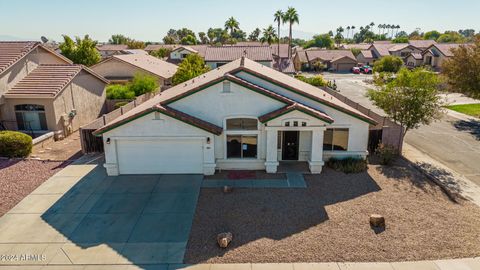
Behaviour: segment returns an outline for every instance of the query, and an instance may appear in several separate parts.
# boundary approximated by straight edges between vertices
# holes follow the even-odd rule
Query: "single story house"
[[[413,68],[418,67],[423,65],[423,57],[421,53],[410,53],[405,59],[405,65],[409,68]]]
[[[122,50],[123,51],[128,49],[128,46],[123,44],[100,44],[102,45],[97,45],[96,48],[99,52],[102,58],[103,59],[114,55],[123,54]]]
[[[422,51],[424,51],[431,46],[435,44],[437,44],[435,40],[409,40],[409,45],[410,45],[421,50]]]
[[[112,82],[119,83],[125,83],[132,80],[136,73],[143,73],[151,75],[157,78],[160,86],[164,88],[171,86],[171,81],[179,66],[167,62],[150,55],[142,54],[123,54],[121,55],[114,55],[91,67],[94,71]]]
[[[271,46],[212,46],[207,48],[205,55],[205,61],[206,65],[213,69],[214,69],[241,57],[245,56],[250,59],[269,67],[273,67],[273,54]]]
[[[66,136],[75,131],[81,126],[87,124],[100,116],[104,112],[105,94],[104,90],[108,81],[88,68],[81,65],[74,65],[66,58],[45,47],[38,42],[0,42],[0,129],[20,130],[33,135],[43,134],[49,131],[54,131],[57,137]]]
[[[428,48],[422,53],[423,59],[423,64],[431,67],[437,70],[441,70],[442,65],[445,60],[453,56],[453,50],[463,45],[461,44],[443,43],[439,43],[433,45]]]
[[[376,58],[378,59],[389,55],[396,56],[403,58],[407,57],[410,53],[420,53],[423,51],[407,43],[374,43],[371,47],[370,49],[375,57]]]
[[[375,61],[376,59],[372,51],[370,50],[361,50],[359,54],[356,57],[357,61],[359,64],[368,65],[372,65]]]
[[[242,57],[169,89],[131,110],[94,132],[95,135],[103,137],[105,152],[105,165],[108,175],[135,174],[159,174],[190,173],[210,175],[217,169],[244,170],[265,170],[269,173],[276,173],[280,161],[306,161],[312,173],[320,173],[325,162],[332,157],[341,158],[350,157],[365,158],[367,154],[369,126],[376,124],[374,120],[318,88],[245,57]]]
[[[313,68],[316,62],[320,62],[326,65],[326,69],[329,70],[339,72],[345,72],[349,71],[358,64],[357,60],[351,51],[352,50],[332,50],[318,49],[316,50],[309,50],[301,51],[297,52],[294,60],[296,69],[301,71],[302,66],[306,68]]]

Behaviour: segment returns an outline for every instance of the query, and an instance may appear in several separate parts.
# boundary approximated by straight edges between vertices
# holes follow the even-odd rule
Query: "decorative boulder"
[[[385,228],[385,218],[382,216],[378,214],[372,214],[370,217],[370,225],[374,227],[380,227]]]
[[[227,248],[227,247],[232,240],[233,236],[232,233],[228,232],[224,233],[221,233],[217,235],[217,241],[218,245],[222,248]]]
[[[224,186],[222,190],[223,190],[223,193],[231,193],[233,190],[234,189],[230,186]]]

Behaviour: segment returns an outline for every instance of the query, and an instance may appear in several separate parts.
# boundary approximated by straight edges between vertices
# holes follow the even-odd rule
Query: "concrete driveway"
[[[67,167],[45,182],[0,219],[0,254],[5,255],[0,264],[42,265],[103,264],[134,264],[138,266],[148,264],[182,263],[203,176],[199,175],[139,175],[108,177],[100,164],[76,164]]]

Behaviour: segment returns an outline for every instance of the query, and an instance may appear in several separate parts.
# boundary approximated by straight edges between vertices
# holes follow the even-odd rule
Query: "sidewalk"
[[[0,269],[18,269],[35,270],[40,269],[44,270],[55,269],[77,269],[82,270],[105,269],[120,269],[125,270],[144,269],[167,270],[475,270],[480,269],[480,258],[472,258],[445,260],[428,261],[406,262],[379,263],[375,262],[371,263],[366,262],[358,263],[288,263],[242,264],[207,264],[189,265],[173,264],[151,265],[81,265],[69,266],[65,265],[29,266],[4,266],[0,265]]]

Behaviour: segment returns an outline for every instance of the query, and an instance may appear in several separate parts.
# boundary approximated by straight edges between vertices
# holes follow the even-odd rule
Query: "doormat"
[[[256,172],[254,171],[229,171],[227,175],[227,178],[231,180],[252,179],[255,179],[256,177]]]

